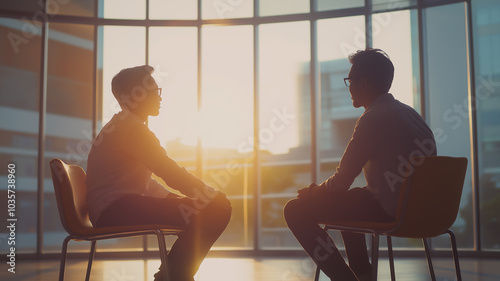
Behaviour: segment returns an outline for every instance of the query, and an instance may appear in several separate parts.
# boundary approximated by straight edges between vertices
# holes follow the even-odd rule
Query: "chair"
[[[418,238],[423,240],[429,269],[432,281],[436,280],[432,264],[429,247],[426,239],[434,237],[447,233],[450,237],[457,280],[462,281],[461,277],[455,235],[450,229],[455,220],[458,212],[467,166],[467,159],[441,156],[414,157],[414,171],[405,177],[401,189],[396,217],[395,221],[386,223],[355,221],[340,221],[324,223],[324,230],[337,230],[371,234],[373,236],[372,243],[372,281],[377,280],[379,235],[387,235],[388,252],[391,276],[391,281],[395,280],[394,262],[391,237]],[[315,281],[319,279],[320,268],[316,268]]]
[[[86,201],[86,187],[85,183],[86,175],[85,171],[79,166],[75,165],[68,165],[59,159],[52,159],[50,164],[54,189],[60,217],[62,225],[69,235],[63,241],[59,280],[63,281],[67,254],[67,246],[70,240],[83,241],[91,241],[91,246],[85,281],[89,280],[96,247],[97,240],[110,239],[153,234],[157,236],[161,261],[165,265],[167,264],[167,252],[165,239],[164,235],[177,235],[183,230],[176,227],[165,225],[145,225],[114,227],[94,227],[89,219],[87,202]],[[165,271],[165,281],[167,281],[167,275]],[[164,266],[164,270],[167,271],[167,266]]]

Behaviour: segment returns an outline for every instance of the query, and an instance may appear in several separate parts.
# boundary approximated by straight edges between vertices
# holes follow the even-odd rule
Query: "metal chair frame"
[[[82,236],[68,235],[63,241],[61,261],[60,266],[59,281],[63,281],[64,279],[65,268],[67,257],[67,248],[69,241],[73,240],[78,241],[86,241],[91,242],[91,246],[89,256],[85,280],[87,281],[90,279],[91,269],[95,254],[96,250],[96,244],[98,240],[112,239],[130,237],[148,235],[156,235],[158,240],[161,263],[166,265],[167,263],[166,256],[167,258],[168,252],[166,246],[165,235],[177,235],[182,231],[172,230],[166,230],[158,228],[153,230],[137,231],[133,232],[113,233],[100,235],[90,236]],[[167,272],[165,272],[164,276],[167,277]],[[167,281],[168,279],[164,280]]]
[[[371,251],[372,269],[372,280],[377,281],[378,269],[379,243],[379,235],[386,235],[387,237],[388,255],[390,268],[391,278],[392,281],[396,281],[395,274],[395,270],[391,235],[383,231],[378,231],[374,229],[368,229],[345,227],[333,225],[325,225],[324,230],[335,230],[353,232],[368,234],[372,235]],[[453,257],[457,279],[457,281],[462,281],[457,248],[456,238],[452,230],[448,229],[444,234],[447,233],[450,237]],[[426,257],[432,281],[436,281],[436,279],[432,263],[429,245],[428,246],[427,238],[422,238],[425,250]],[[318,281],[321,270],[317,266],[315,273],[314,281]]]
[[[331,223],[324,223],[324,230],[335,230],[359,233],[370,234],[372,235],[371,251],[372,271],[372,281],[376,281],[378,272],[379,238],[380,235],[387,235],[388,254],[391,276],[391,280],[395,281],[395,272],[394,261],[391,236],[397,237],[410,238],[410,237],[397,235],[397,231],[401,228],[407,214],[407,210],[413,178],[412,176],[405,176],[405,188],[400,192],[404,192],[400,197],[399,216],[394,225],[388,228],[384,228],[384,224],[382,223],[377,227],[377,223],[367,222],[367,225],[371,225],[371,227],[348,226],[350,222],[341,222],[337,224]],[[448,228],[441,235],[447,233],[450,238],[453,257],[457,279],[457,281],[462,281],[458,255],[456,239],[452,230]],[[431,259],[430,250],[427,239],[438,236],[440,235],[434,236],[421,238],[424,244],[425,252],[430,274],[432,281],[436,281],[436,279]],[[463,167],[462,186],[463,188],[463,179],[465,176],[465,171],[467,164],[467,158],[457,158],[465,164]],[[314,280],[318,281],[320,273],[319,266],[316,269]],[[447,158],[443,156],[432,156],[424,158]]]
[[[59,281],[64,281],[65,268],[67,257],[67,249],[69,241],[73,240],[78,241],[86,241],[91,242],[91,246],[89,256],[85,281],[90,279],[91,270],[96,250],[96,245],[98,240],[112,239],[148,235],[156,235],[158,242],[160,257],[164,272],[164,281],[168,281],[167,267],[167,259],[168,251],[166,246],[165,235],[179,235],[182,231],[182,229],[166,225],[145,225],[131,226],[109,227],[93,227],[88,218],[88,209],[84,206],[84,214],[78,212],[73,198],[67,199],[69,195],[74,196],[74,183],[68,172],[71,169],[78,173],[80,177],[85,177],[85,173],[81,167],[74,165],[68,165],[59,159],[53,159],[50,163],[56,199],[62,224],[69,235],[63,240],[60,266]],[[71,214],[65,213],[65,206],[71,208]],[[60,193],[66,192],[66,197]],[[78,183],[84,187],[83,182]],[[68,189],[64,191],[61,189]],[[82,219],[84,223],[80,222]]]

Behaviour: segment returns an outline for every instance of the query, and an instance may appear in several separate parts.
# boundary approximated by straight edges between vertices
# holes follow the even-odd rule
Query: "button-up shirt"
[[[367,189],[373,194],[387,214],[395,217],[397,209],[398,199],[404,176],[411,172],[414,163],[410,159],[416,156],[425,156],[436,155],[436,145],[433,133],[423,119],[413,108],[398,101],[390,94],[383,94],[375,99],[366,109],[362,116],[358,119],[352,136],[337,168],[335,174],[320,185],[330,191],[344,191],[349,189],[355,178],[363,170],[367,185]]]
[[[89,215],[92,222],[96,222],[103,210],[116,200],[126,194],[137,194],[158,197],[167,197],[170,192],[158,182],[151,177],[153,173],[163,179],[169,187],[175,188],[184,194],[191,197],[195,189],[201,190],[205,186],[202,181],[177,165],[168,155],[153,132],[134,114],[124,109],[115,115],[102,129],[94,141],[88,157],[86,182],[87,186],[87,200],[89,208]]]

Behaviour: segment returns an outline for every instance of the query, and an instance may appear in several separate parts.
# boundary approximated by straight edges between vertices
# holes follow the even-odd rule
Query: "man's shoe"
[[[154,274],[154,281],[165,281],[163,267],[160,267],[158,272]],[[191,277],[191,278],[175,280],[168,280],[171,281],[194,281],[194,278]]]

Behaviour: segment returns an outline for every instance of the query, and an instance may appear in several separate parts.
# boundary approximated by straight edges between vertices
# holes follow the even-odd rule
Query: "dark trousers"
[[[201,263],[212,246],[227,226],[231,215],[231,208],[226,205],[222,201],[227,199],[220,197],[216,197],[210,203],[185,197],[171,198],[159,198],[136,195],[125,195],[106,208],[96,223],[97,227],[127,225],[162,224],[183,227],[183,231],[173,245],[168,255],[168,272],[171,280],[191,280],[198,270]]]
[[[288,226],[300,244],[322,271],[333,280],[357,280],[356,276],[371,274],[371,266],[369,262],[365,236],[359,233],[341,232],[347,254],[349,265],[346,264],[341,254],[328,234],[319,224],[337,221],[369,221],[386,222],[395,220],[386,214],[378,202],[366,188],[353,188],[345,192],[333,193],[324,196],[311,198],[291,199],[284,208],[284,216]]]

